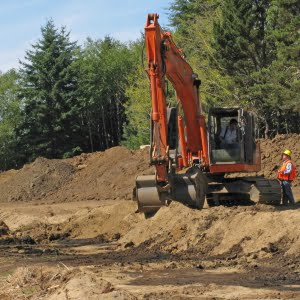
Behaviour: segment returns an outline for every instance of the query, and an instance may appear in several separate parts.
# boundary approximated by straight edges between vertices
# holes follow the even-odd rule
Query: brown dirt
[[[152,172],[148,165],[148,154],[146,150],[133,151],[117,146],[102,153],[86,154],[67,160],[49,160],[41,158],[17,171],[13,170],[0,174],[0,299],[196,299],[300,299],[300,230],[300,188],[295,184],[294,191],[298,205],[285,208],[262,205],[233,207],[217,207],[194,210],[174,202],[168,207],[162,208],[154,217],[147,219],[136,211],[136,202],[129,201],[136,176]],[[258,174],[270,177],[274,176],[273,167],[279,164],[281,149],[290,148],[293,152],[293,161],[300,166],[299,145],[300,136],[295,135],[277,137],[270,141],[261,140],[263,170]]]
[[[90,200],[123,199],[131,199],[132,189],[137,175],[150,172],[148,160],[147,150],[131,151],[123,147],[115,147],[103,152],[99,152],[91,154],[83,154],[74,158],[65,160],[51,160],[43,158],[39,158],[33,163],[25,166],[18,171],[14,170],[6,172],[0,173],[0,202],[13,201],[32,201],[37,200],[41,202],[58,202]]]
[[[32,164],[26,165],[20,170],[16,171],[10,171],[2,173],[0,179],[0,188],[1,202],[8,201],[28,201],[36,199],[41,199],[47,195],[47,194],[55,192],[71,180],[75,172],[75,168],[66,162],[59,160],[50,160],[43,158],[38,158]]]
[[[274,167],[279,166],[281,162],[281,153],[286,149],[290,149],[292,152],[292,159],[295,164],[297,168],[298,173],[297,180],[294,181],[294,186],[300,186],[300,139],[299,135],[295,134],[291,134],[287,135],[277,135],[274,139],[270,140],[261,140],[260,145],[261,143],[262,157],[261,155],[262,163],[262,170],[259,174],[269,178],[276,178],[276,172],[274,171]]]

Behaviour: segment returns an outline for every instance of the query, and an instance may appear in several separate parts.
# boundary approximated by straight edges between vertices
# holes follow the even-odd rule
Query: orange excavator
[[[153,214],[161,207],[168,204],[172,201],[178,201],[187,205],[201,209],[206,199],[210,206],[223,204],[230,205],[245,201],[276,204],[280,204],[280,186],[276,180],[270,180],[256,176],[237,177],[231,178],[225,175],[230,173],[243,172],[258,172],[261,168],[259,144],[255,142],[254,125],[254,118],[252,114],[239,107],[227,108],[211,108],[208,113],[208,124],[203,113],[199,96],[199,89],[201,82],[185,59],[182,52],[173,41],[171,33],[163,31],[158,22],[159,14],[148,14],[145,29],[145,41],[148,67],[146,71],[149,77],[152,103],[151,119],[150,164],[155,166],[155,174],[136,177],[135,199],[138,203],[139,211],[148,214]],[[233,118],[237,124],[234,144],[225,145],[221,143],[222,137],[227,130],[221,132]],[[178,107],[168,107],[166,96],[166,78],[170,81],[176,92]]]

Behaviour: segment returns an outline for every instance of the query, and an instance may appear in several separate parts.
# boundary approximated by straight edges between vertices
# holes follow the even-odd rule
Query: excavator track
[[[217,206],[221,205],[228,206],[238,205],[261,204],[279,205],[281,201],[281,188],[280,184],[277,180],[273,180],[267,179],[263,177],[242,177],[238,178],[225,178],[217,180],[211,180],[208,185],[208,192],[206,196],[207,202],[209,206]]]

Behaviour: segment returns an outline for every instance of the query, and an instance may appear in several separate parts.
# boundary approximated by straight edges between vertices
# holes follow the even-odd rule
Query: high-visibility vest
[[[295,166],[291,160],[287,160],[283,162],[278,171],[278,176],[276,177],[280,180],[284,180],[293,181],[296,177],[296,170]],[[292,164],[292,168],[290,173],[286,174],[284,172],[288,163],[290,163]]]

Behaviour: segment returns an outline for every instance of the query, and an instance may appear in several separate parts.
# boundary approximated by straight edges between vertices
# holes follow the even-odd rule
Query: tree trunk
[[[88,128],[89,136],[90,144],[91,152],[94,152],[94,146],[92,134],[91,122],[88,120]]]
[[[269,125],[267,120],[266,117],[264,121],[265,123],[265,132],[264,130],[265,139],[268,139],[269,137]]]
[[[104,135],[105,147],[105,149],[108,149],[109,147],[108,135],[106,123],[106,119],[104,111],[104,108],[102,104],[101,108],[102,120],[102,127]]]

